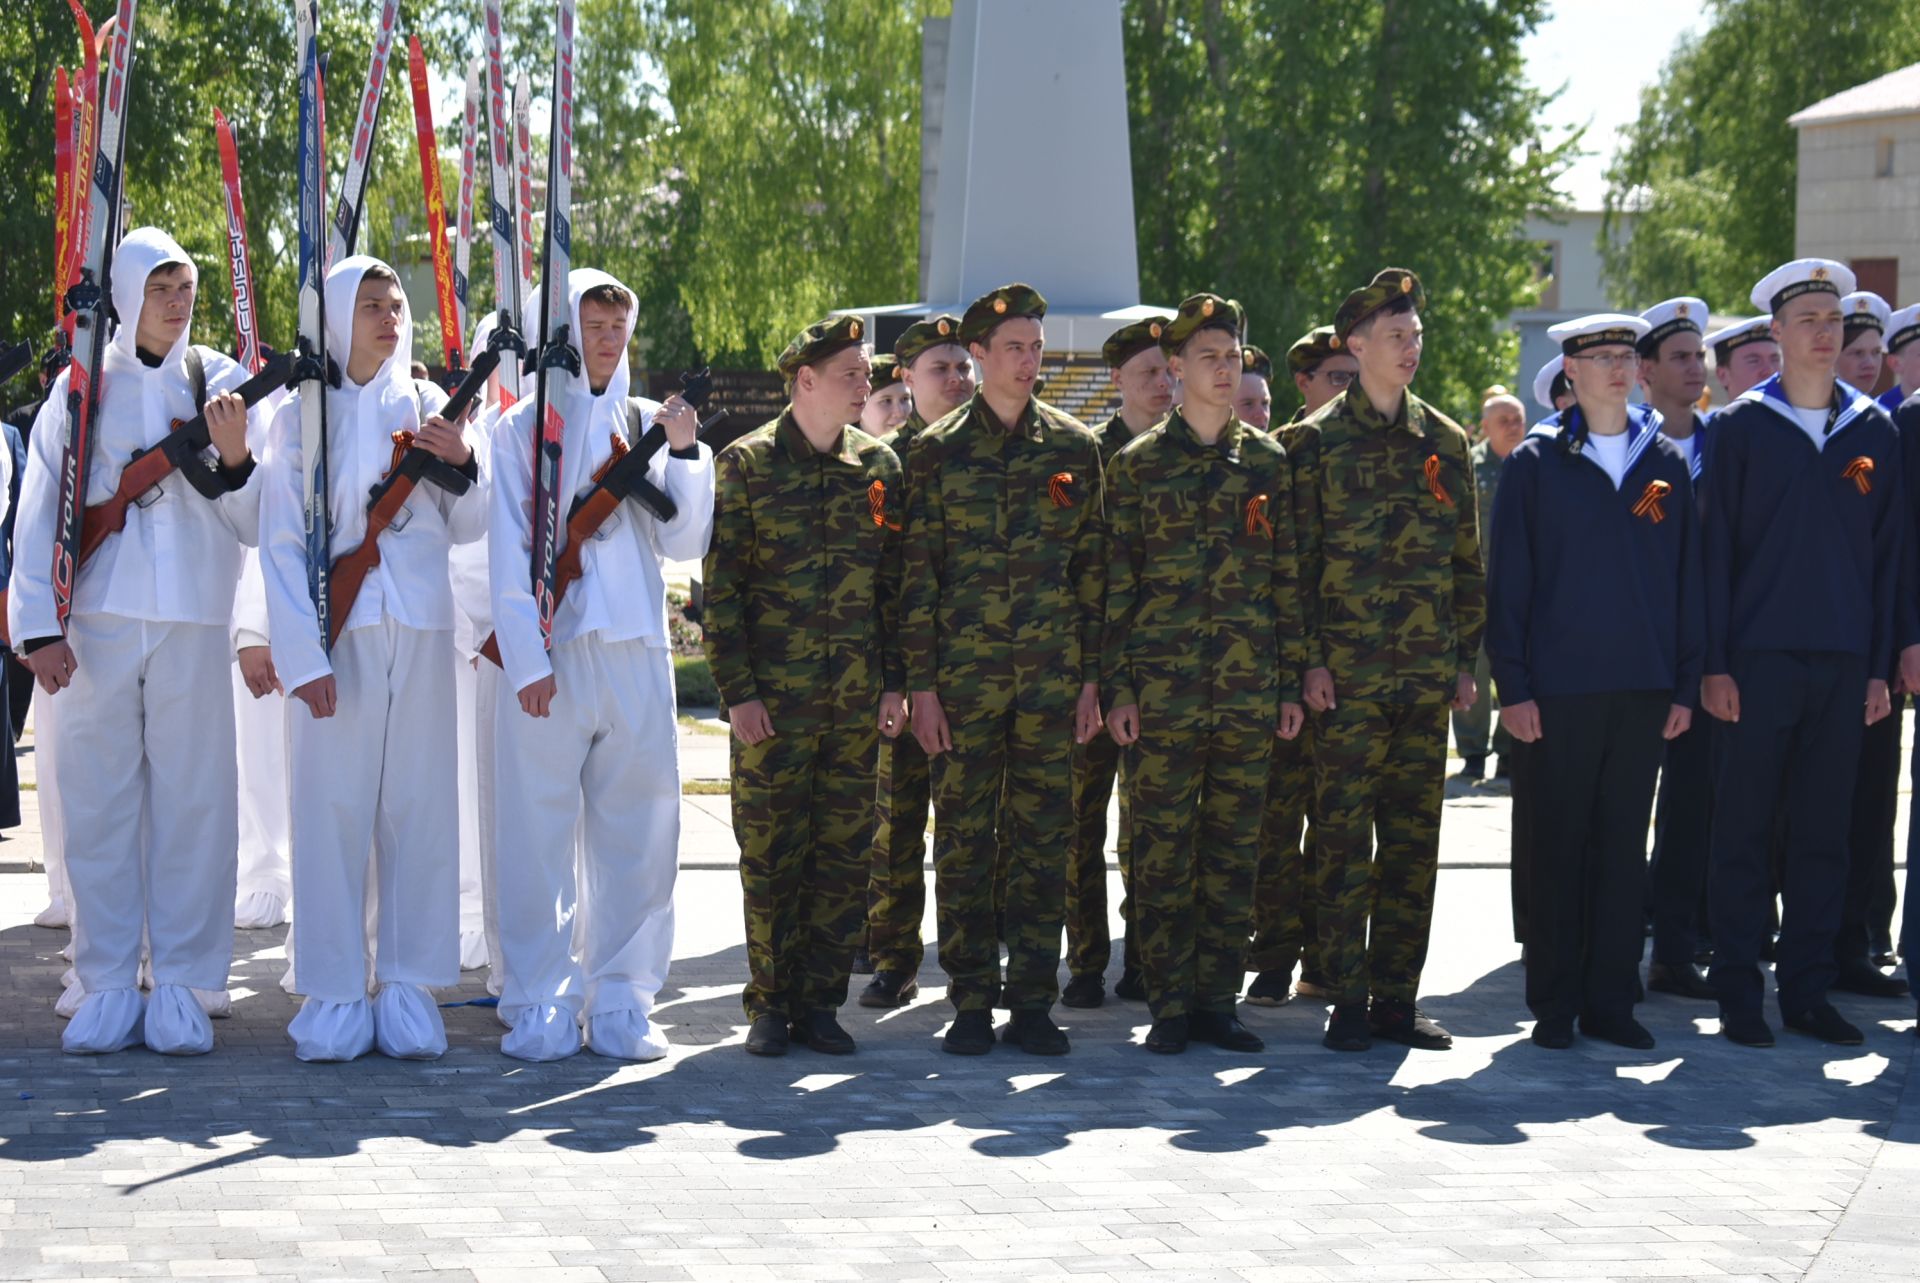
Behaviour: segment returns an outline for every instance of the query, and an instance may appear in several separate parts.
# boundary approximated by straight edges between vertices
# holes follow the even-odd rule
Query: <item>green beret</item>
[[[1297,340],[1288,350],[1286,358],[1290,373],[1298,375],[1307,373],[1328,358],[1336,354],[1335,331],[1332,326],[1321,326],[1314,329]]]
[[[1343,347],[1347,338],[1360,323],[1400,297],[1409,297],[1416,312],[1425,306],[1424,292],[1418,278],[1412,271],[1401,268],[1387,268],[1379,272],[1368,285],[1349,294],[1337,310],[1334,322],[1336,348]]]
[[[1163,328],[1159,341],[1163,351],[1170,355],[1176,354],[1195,333],[1204,328],[1219,328],[1231,332],[1237,341],[1243,339],[1246,325],[1244,308],[1237,302],[1204,292],[1191,296],[1183,301],[1175,318]]]
[[[936,346],[959,343],[960,318],[941,312],[910,325],[899,337],[893,347],[893,355],[903,367],[909,366],[924,352]]]
[[[986,342],[996,327],[1006,320],[1017,318],[1042,319],[1047,311],[1047,302],[1038,291],[1021,282],[1002,286],[980,297],[968,306],[961,321],[959,333],[962,343]]]
[[[1247,344],[1242,350],[1242,359],[1243,373],[1256,374],[1263,379],[1271,381],[1273,372],[1272,360],[1260,348]]]
[[[1161,316],[1152,316],[1123,326],[1108,337],[1102,348],[1102,356],[1110,368],[1118,369],[1140,352],[1157,347],[1168,318]]]
[[[873,357],[870,364],[870,391],[877,393],[890,386],[901,383],[904,371],[902,364],[896,356],[881,354]]]
[[[819,363],[850,347],[858,346],[864,341],[866,330],[864,321],[856,315],[831,316],[810,326],[797,335],[780,356],[776,365],[782,376],[791,382],[799,368]]]

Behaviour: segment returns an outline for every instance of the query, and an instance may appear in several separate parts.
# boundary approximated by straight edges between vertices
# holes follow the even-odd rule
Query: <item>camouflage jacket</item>
[[[1109,462],[1107,477],[1108,576],[1102,671],[1103,702],[1110,708],[1137,703],[1144,722],[1275,722],[1279,702],[1298,702],[1305,653],[1297,594],[1290,468],[1285,451],[1272,436],[1235,419],[1212,446],[1202,444],[1177,409],[1166,421],[1137,438]]]
[[[1106,420],[1092,428],[1103,465],[1129,444],[1135,438],[1124,421],[1117,412]]]
[[[921,434],[911,450],[901,643],[909,691],[932,690],[970,681],[983,671],[1007,674],[1022,684],[1050,675],[1077,684],[1097,681],[1105,577],[1100,459],[1093,434],[1072,417],[1034,398],[1011,429],[1000,424],[979,393]]]
[[[704,564],[706,653],[721,697],[730,706],[763,699],[777,722],[783,710],[802,710],[841,717],[871,718],[881,690],[900,690],[902,677],[897,649],[901,469],[893,450],[852,425],[844,428],[838,450],[821,453],[810,445],[788,408],[780,418],[731,443],[717,458],[714,530]]]
[[[1491,516],[1500,476],[1506,459],[1494,453],[1490,443],[1484,439],[1472,446],[1469,455],[1473,469],[1477,502],[1477,512],[1483,520],[1482,535],[1483,562],[1491,548]]]
[[[1409,392],[1397,419],[1390,422],[1375,411],[1357,383],[1290,430],[1308,667],[1330,668],[1338,697],[1407,703],[1451,698],[1458,672],[1474,668],[1485,620],[1485,587],[1469,449],[1463,429]]]
[[[902,467],[906,467],[909,455],[915,442],[928,426],[927,422],[915,408],[901,426],[879,438],[880,442],[893,450]]]

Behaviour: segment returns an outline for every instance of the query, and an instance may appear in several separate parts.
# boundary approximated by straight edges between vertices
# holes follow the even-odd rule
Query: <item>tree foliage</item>
[[[1541,0],[1378,0],[1368,5],[1332,5],[1306,0],[1131,0],[1125,26],[1143,297],[1168,304],[1202,287],[1237,296],[1249,305],[1252,341],[1277,355],[1308,329],[1329,322],[1339,300],[1385,265],[1409,266],[1420,275],[1429,293],[1428,346],[1417,391],[1445,409],[1477,406],[1480,387],[1512,378],[1518,348],[1504,318],[1535,299],[1532,248],[1517,235],[1527,213],[1551,206],[1553,178],[1566,163],[1569,144],[1537,147],[1534,121],[1545,99],[1525,85],[1519,43],[1544,15]],[[1292,399],[1288,386],[1275,388],[1276,401]]]
[[[1699,294],[1717,309],[1745,310],[1751,284],[1795,252],[1797,139],[1787,117],[1826,97],[1920,59],[1920,24],[1911,5],[1810,5],[1801,0],[1713,0],[1711,23],[1700,35],[1681,42],[1656,83],[1643,92],[1640,112],[1608,170],[1608,222],[1631,212],[1633,236],[1602,246],[1610,285],[1626,297],[1650,299],[1686,292]]]
[[[1546,203],[1564,149],[1529,148],[1540,97],[1525,88],[1518,42],[1540,19],[1545,0],[1379,0],[1355,6],[1308,0],[1126,0],[1123,6],[1143,296],[1170,303],[1199,288],[1220,289],[1249,303],[1255,341],[1277,353],[1383,264],[1410,265],[1427,281],[1432,305],[1423,395],[1457,409],[1485,382],[1510,376],[1513,351],[1500,323],[1532,290],[1531,251],[1516,235],[1525,213]],[[767,365],[798,328],[833,307],[907,300],[917,294],[921,20],[947,12],[951,0],[579,0],[574,261],[613,270],[641,296],[640,332],[648,362]],[[207,268],[197,332],[204,343],[232,342],[212,108],[221,106],[237,129],[265,338],[283,346],[294,324],[295,117],[290,6],[201,0],[143,0],[128,159],[131,216],[168,227]],[[0,155],[16,198],[0,208],[0,336],[43,335],[51,320],[51,68],[80,52],[62,0],[32,0],[0,9]],[[391,73],[360,244],[400,265],[424,262],[423,211],[401,43]],[[323,45],[331,52],[329,171],[337,179],[368,58],[377,0],[323,0]],[[477,0],[407,0],[402,29],[418,31],[442,83],[458,86],[480,46]],[[551,79],[551,8],[547,0],[505,0],[507,61],[531,73],[537,130]],[[435,102],[448,201],[457,193],[458,91]],[[477,308],[493,298],[485,222],[477,226],[471,275]],[[416,298],[416,351],[435,351],[438,327],[429,301]],[[1074,141],[1047,136],[1041,121],[1036,154]],[[545,175],[545,139],[535,137],[536,183]],[[103,22],[109,0],[85,0]]]

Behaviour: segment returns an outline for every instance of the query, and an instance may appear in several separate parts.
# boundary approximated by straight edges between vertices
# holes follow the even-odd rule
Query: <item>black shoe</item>
[[[1722,1036],[1739,1045],[1758,1048],[1769,1048],[1775,1045],[1774,1033],[1760,1013],[1733,1013],[1723,1009],[1720,1018]]]
[[[1245,1001],[1252,1005],[1271,1008],[1285,1005],[1292,997],[1290,972],[1264,971],[1258,974],[1246,992]]]
[[[1139,970],[1130,968],[1123,971],[1123,975],[1113,988],[1113,993],[1116,998],[1132,1001],[1144,1001],[1146,997],[1143,976]]]
[[[1078,1009],[1098,1008],[1104,1004],[1105,990],[1102,976],[1094,974],[1073,977],[1063,989],[1060,1001],[1065,1006]]]
[[[752,1019],[744,1050],[753,1055],[770,1057],[786,1055],[790,1040],[790,1028],[788,1019],[783,1015],[768,1013]]]
[[[1902,957],[1889,949],[1877,949],[1869,959],[1874,967],[1883,969],[1896,967],[1902,961]]]
[[[1370,1049],[1372,1044],[1371,1030],[1365,1007],[1359,1004],[1334,1006],[1329,1017],[1322,1043],[1329,1049],[1344,1052],[1362,1052]]]
[[[1179,1054],[1187,1050],[1190,1034],[1190,1024],[1188,1015],[1182,1014],[1155,1020],[1145,1039],[1144,1045],[1147,1050],[1159,1054]]]
[[[1793,1015],[1783,1015],[1783,1024],[1788,1028],[1833,1045],[1856,1046],[1863,1044],[1864,1036],[1860,1030],[1842,1017],[1830,1003],[1823,1003],[1813,1008]]]
[[[1192,1037],[1226,1050],[1238,1052],[1258,1052],[1266,1050],[1264,1041],[1242,1023],[1236,1015],[1229,1013],[1196,1012],[1191,1014],[1187,1021]]]
[[[1538,1019],[1530,1036],[1533,1043],[1544,1048],[1558,1050],[1571,1048],[1573,1041],[1573,1020],[1568,1017],[1557,1017]]]
[[[859,1005],[869,1008],[896,1008],[908,1005],[917,996],[918,988],[917,979],[902,972],[887,970],[877,972],[858,997]]]
[[[1417,1049],[1434,1050],[1451,1049],[1453,1041],[1451,1035],[1411,1003],[1400,1001],[1375,1001],[1367,1016],[1373,1033],[1378,1037]]]
[[[1883,998],[1905,997],[1909,991],[1907,982],[1899,977],[1888,975],[1863,959],[1841,965],[1838,976],[1832,981],[1830,988],[1863,996]]]
[[[793,1040],[822,1054],[837,1055],[852,1054],[856,1049],[855,1041],[839,1024],[834,1012],[826,1010],[809,1012],[804,1019],[793,1024]]]
[[[851,967],[851,973],[855,975],[870,975],[875,973],[875,967],[867,948],[863,947],[857,950],[854,956]]]
[[[1697,1000],[1715,1000],[1717,993],[1696,965],[1691,964],[1672,965],[1656,962],[1649,965],[1646,988],[1652,991]]]
[[[1656,1041],[1652,1034],[1630,1016],[1611,1019],[1602,1019],[1583,1016],[1579,1022],[1579,1031],[1584,1036],[1635,1050],[1652,1050],[1656,1045]]]
[[[1044,1010],[1023,1010],[1013,1012],[1012,1017],[1003,1035],[1003,1040],[1017,1046],[1029,1055],[1054,1056],[1067,1054],[1070,1049],[1069,1039]]]
[[[1462,762],[1462,768],[1458,774],[1459,778],[1471,781],[1479,781],[1484,779],[1486,774],[1486,759],[1484,755],[1463,757]]]
[[[1313,971],[1303,970],[1293,990],[1295,997],[1327,999],[1334,997],[1331,981],[1324,974]]]
[[[991,1010],[982,1008],[958,1012],[943,1039],[943,1050],[949,1054],[975,1056],[989,1054],[995,1042]]]

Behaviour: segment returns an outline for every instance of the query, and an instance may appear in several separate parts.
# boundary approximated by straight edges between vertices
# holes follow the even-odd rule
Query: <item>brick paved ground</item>
[[[44,900],[41,878],[24,871],[33,838],[1,844],[0,985],[0,1277],[513,1280],[1124,1277],[1313,1280],[1731,1278],[1910,1279],[1920,1274],[1920,1097],[1903,1098],[1916,1042],[1908,1003],[1840,1002],[1871,1030],[1866,1048],[1839,1054],[1795,1037],[1760,1053],[1711,1038],[1707,1007],[1656,996],[1641,1012],[1662,1043],[1649,1055],[1583,1044],[1572,1053],[1542,1053],[1524,1039],[1517,950],[1507,940],[1504,798],[1462,789],[1449,805],[1436,937],[1424,1005],[1460,1036],[1454,1052],[1335,1056],[1318,1046],[1318,1010],[1248,1011],[1269,1052],[1151,1057],[1138,1046],[1147,1018],[1137,1003],[1066,1014],[1076,1046],[1066,1060],[940,1055],[941,989],[886,1017],[847,1007],[858,1055],[758,1061],[740,1051],[741,923],[724,796],[688,796],[677,959],[661,1012],[676,1045],[668,1061],[629,1068],[585,1054],[561,1065],[527,1066],[498,1056],[492,1012],[468,1005],[447,1010],[452,1050],[442,1062],[304,1066],[291,1059],[282,1031],[294,1008],[278,988],[283,932],[238,934],[233,1018],[219,1023],[215,1055],[179,1062],[140,1052],[93,1060],[62,1057],[53,1006],[66,934],[27,925]],[[691,740],[688,775],[714,774],[724,741]],[[484,992],[476,972],[450,1002]]]

